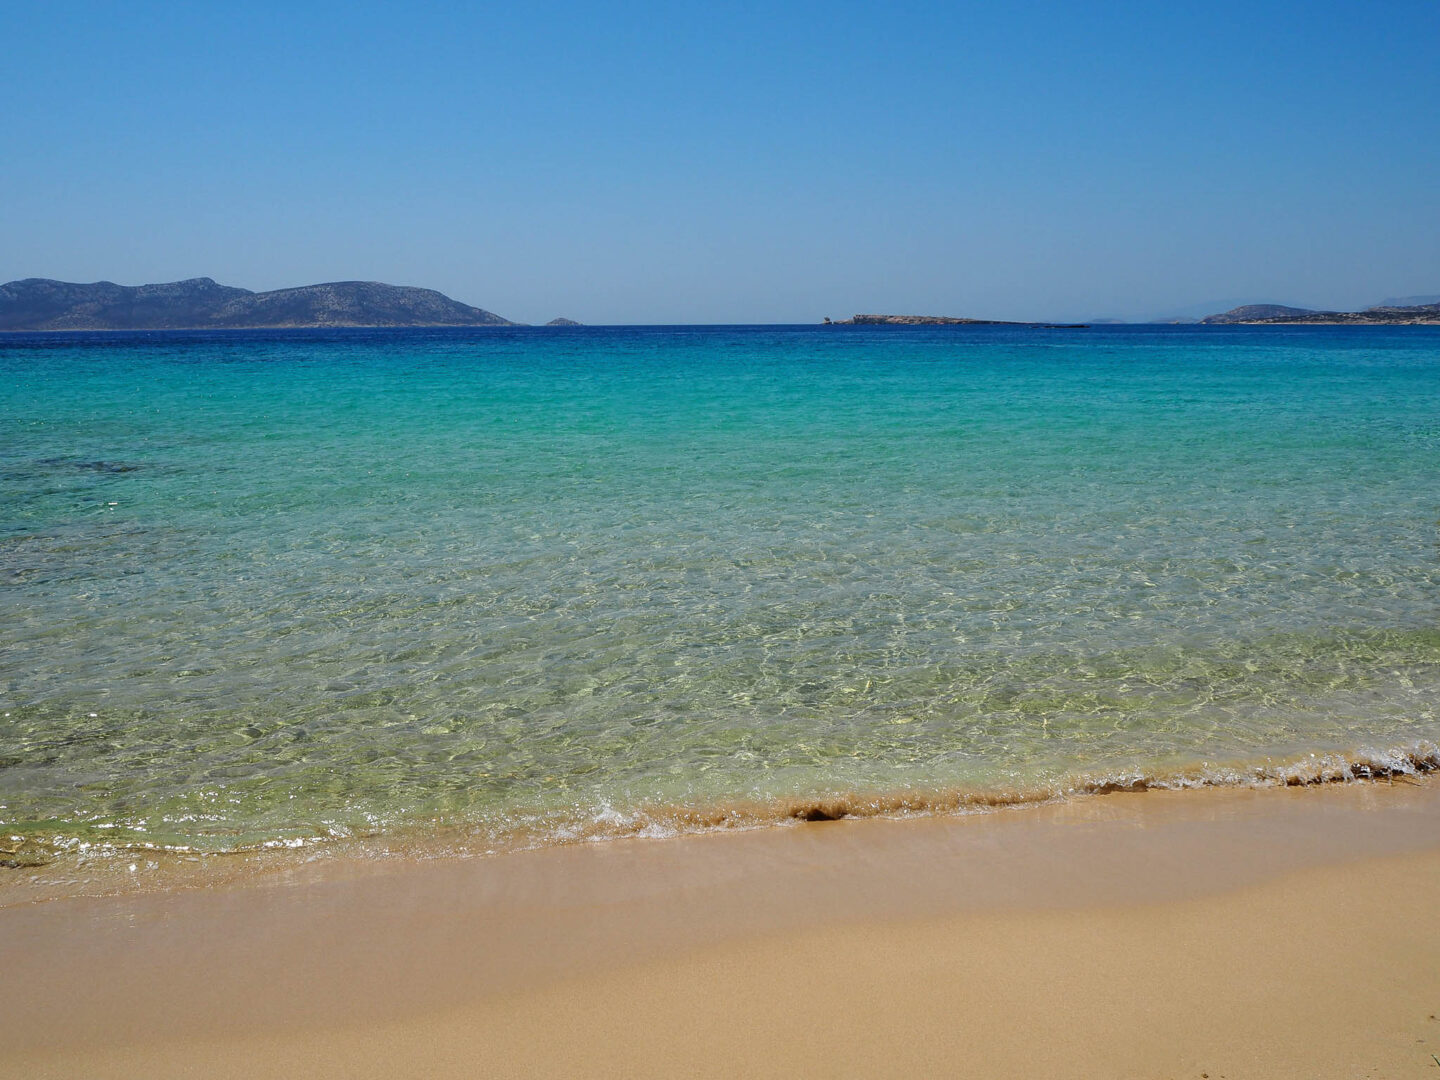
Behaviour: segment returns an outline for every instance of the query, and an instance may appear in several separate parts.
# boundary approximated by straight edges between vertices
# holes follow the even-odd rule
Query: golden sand
[[[1440,782],[1303,789],[1114,795],[964,818],[823,823],[740,834],[589,845],[484,859],[321,863],[218,888],[20,905],[1,910],[0,1077],[897,1076],[1440,1077],[1440,874]]]

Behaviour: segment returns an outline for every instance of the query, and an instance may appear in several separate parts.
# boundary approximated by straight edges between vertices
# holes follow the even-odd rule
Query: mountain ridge
[[[509,326],[519,325],[483,309],[464,304],[434,290],[361,281],[331,282],[260,292],[222,285],[207,277],[127,287],[110,282],[73,283],[41,278],[18,279],[0,286],[0,331],[239,329],[354,327]]]

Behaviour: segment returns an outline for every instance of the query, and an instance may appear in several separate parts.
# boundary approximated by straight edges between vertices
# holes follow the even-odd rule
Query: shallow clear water
[[[1115,782],[1190,783],[1313,771],[1315,757],[1409,765],[1433,759],[1440,734],[1440,332],[1432,328],[780,328],[776,327],[7,336],[0,345],[0,827],[28,852],[141,844],[219,850],[328,836],[451,829],[486,845],[787,816],[821,803],[850,812],[1048,795]]]

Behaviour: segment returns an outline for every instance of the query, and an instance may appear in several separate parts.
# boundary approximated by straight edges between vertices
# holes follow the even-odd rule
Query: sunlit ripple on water
[[[0,817],[11,852],[144,845],[223,849],[430,827],[567,838],[664,822],[710,824],[813,804],[941,805],[1061,792],[1118,778],[1274,777],[1312,755],[1424,755],[1440,734],[1440,631],[1437,627],[1440,336],[1423,329],[1175,330],[767,330],[373,333],[0,344],[0,375],[11,388],[0,411],[0,579],[7,615],[0,627]]]

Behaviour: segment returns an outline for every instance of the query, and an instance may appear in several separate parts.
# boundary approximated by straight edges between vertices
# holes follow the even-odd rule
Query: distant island
[[[200,278],[162,284],[123,286],[108,282],[81,284],[34,278],[10,282],[0,287],[0,331],[231,329],[350,327],[454,327],[518,325],[491,312],[461,303],[433,290],[361,281],[332,282],[258,293]]]
[[[848,319],[833,322],[827,317],[823,322],[827,325],[1020,325],[990,320],[937,316],[857,314]]]
[[[581,327],[583,324],[567,318],[557,317],[543,325],[550,327]]]
[[[1381,305],[1354,312],[1317,311],[1272,304],[1246,305],[1198,320],[1203,325],[1255,325],[1278,324],[1321,325],[1345,324],[1368,325],[1440,325],[1440,302],[1412,306],[1393,306]]]
[[[1087,328],[1088,324],[1026,323],[958,317],[902,315],[856,314],[849,319],[834,321],[826,317],[821,325],[844,326],[848,325],[881,326],[979,325],[1000,326],[1019,326],[1049,328]]]

